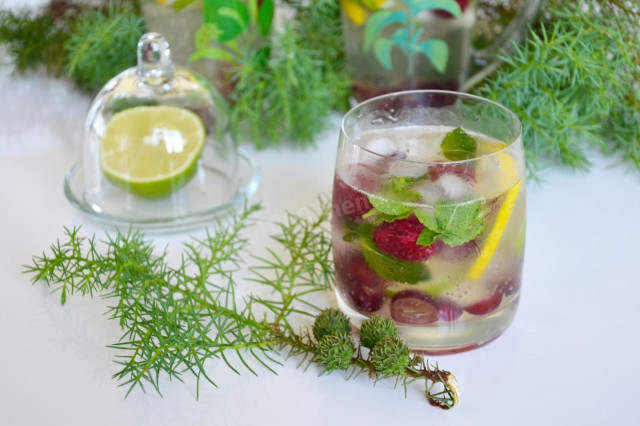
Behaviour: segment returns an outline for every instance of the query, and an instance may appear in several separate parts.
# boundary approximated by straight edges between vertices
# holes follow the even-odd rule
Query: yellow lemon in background
[[[381,8],[386,2],[386,0],[341,0],[342,7],[347,17],[358,26],[363,25],[367,18],[370,12],[374,12]]]

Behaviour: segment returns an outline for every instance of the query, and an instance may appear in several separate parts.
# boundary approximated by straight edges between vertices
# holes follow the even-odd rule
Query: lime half
[[[110,181],[130,192],[143,197],[161,197],[169,194],[186,184],[196,172],[199,159],[204,145],[206,134],[202,120],[194,113],[184,108],[165,106],[141,106],[123,110],[115,114],[108,122],[100,142],[100,159],[103,172]]]

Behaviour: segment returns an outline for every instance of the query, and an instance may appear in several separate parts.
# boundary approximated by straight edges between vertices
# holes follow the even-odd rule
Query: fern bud
[[[384,336],[398,337],[398,330],[396,324],[391,319],[380,316],[373,316],[365,321],[360,328],[359,335],[361,345],[370,349],[372,349]]]
[[[319,342],[326,336],[341,333],[351,334],[351,325],[349,320],[343,312],[334,308],[326,308],[316,318],[312,330],[315,339]]]
[[[328,372],[339,369],[343,370],[349,367],[355,351],[355,345],[351,338],[349,333],[339,332],[338,333],[327,335],[322,338],[319,343],[319,351],[317,357],[318,363],[324,367]]]
[[[377,373],[384,375],[405,375],[406,369],[410,364],[410,351],[406,343],[397,337],[391,336],[386,336],[376,343],[370,354],[370,359]]]

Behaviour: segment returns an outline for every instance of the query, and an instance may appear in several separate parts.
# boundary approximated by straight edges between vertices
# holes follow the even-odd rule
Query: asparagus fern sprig
[[[116,359],[121,368],[114,376],[129,392],[138,386],[152,385],[158,392],[161,372],[172,378],[180,379],[184,372],[191,372],[199,382],[203,378],[215,385],[206,372],[204,363],[212,357],[221,358],[233,368],[227,357],[227,351],[236,352],[243,363],[247,353],[260,360],[264,359],[258,352],[268,352],[270,343],[265,334],[266,326],[254,318],[249,310],[236,305],[233,273],[237,269],[248,240],[239,235],[254,207],[235,217],[231,226],[219,228],[216,233],[208,233],[206,238],[186,245],[182,261],[176,269],[167,265],[166,252],[155,255],[153,245],[138,232],[120,233],[105,240],[106,252],[102,253],[95,239],[80,236],[78,228],[66,230],[67,240],[51,246],[51,255],[36,257],[27,271],[35,274],[34,281],[43,281],[59,292],[63,305],[70,294],[92,295],[98,294],[111,302],[108,309],[109,318],[118,322],[122,332],[120,339],[109,347],[116,349]]]
[[[16,72],[23,73],[37,69],[42,66],[49,75],[56,77],[69,77],[81,90],[94,93],[112,77],[123,70],[135,64],[135,48],[138,40],[144,31],[144,23],[140,15],[139,5],[137,1],[112,0],[88,3],[68,0],[51,1],[37,10],[24,7],[14,9],[0,9],[0,44],[6,44],[8,52],[13,58]]]
[[[514,48],[512,54],[503,56],[504,63],[477,92],[508,106],[522,119],[529,170],[535,177],[543,164],[561,163],[576,169],[588,169],[590,165],[585,146],[595,147],[610,155],[616,155],[627,160],[640,170],[640,91],[637,83],[640,79],[640,42],[637,26],[639,9],[630,2],[606,0],[586,0],[579,2],[568,2],[548,0],[541,21],[533,27],[527,40]]]
[[[254,257],[255,265],[244,268],[250,241],[242,232],[255,223],[251,216],[260,207],[252,206],[215,225],[204,237],[184,244],[182,256],[176,267],[169,264],[167,250],[160,252],[138,231],[118,232],[102,241],[81,236],[78,228],[66,229],[66,238],[52,245],[49,253],[36,256],[24,272],[32,274],[34,282],[44,282],[59,294],[62,305],[71,295],[100,296],[108,301],[107,316],[117,323],[121,331],[120,339],[108,346],[114,350],[119,369],[113,376],[129,393],[135,389],[151,386],[160,394],[162,380],[168,378],[182,380],[186,375],[195,377],[198,392],[201,380],[216,385],[207,368],[207,363],[217,358],[235,372],[247,371],[257,376],[256,363],[273,372],[283,362],[280,356],[297,357],[300,365],[318,364],[328,372],[338,368],[351,371],[351,375],[364,372],[377,379],[392,377],[405,385],[419,379],[425,379],[428,402],[447,409],[457,401],[457,387],[451,373],[426,365],[420,357],[409,355],[405,344],[396,337],[391,343],[369,349],[354,346],[348,321],[343,335],[336,337],[331,329],[321,337],[315,330],[332,309],[323,311],[310,299],[331,287],[334,281],[328,221],[330,209],[324,202],[320,211],[313,219],[291,214],[278,226],[280,232],[270,238],[275,245],[267,249],[265,255]],[[240,285],[239,275],[248,269],[250,281],[261,284],[257,290],[242,298],[237,290]],[[312,333],[305,329],[305,322],[317,315]],[[330,339],[346,345],[347,352],[331,346]],[[395,353],[394,346],[407,352]]]

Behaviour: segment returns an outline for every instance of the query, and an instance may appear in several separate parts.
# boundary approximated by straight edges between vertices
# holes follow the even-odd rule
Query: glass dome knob
[[[137,47],[137,72],[142,81],[147,84],[154,85],[160,85],[165,83],[173,78],[174,68],[171,58],[171,53],[169,43],[160,33],[145,33],[139,41]]]

